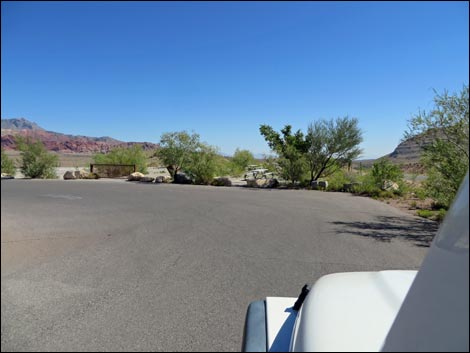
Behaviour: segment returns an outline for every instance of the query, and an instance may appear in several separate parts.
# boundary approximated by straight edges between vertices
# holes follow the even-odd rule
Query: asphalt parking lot
[[[260,190],[235,187],[212,187],[185,185],[132,183],[121,180],[1,180],[1,351],[240,351],[245,313],[249,302],[268,296],[297,296],[304,283],[312,282],[327,273],[394,269],[418,269],[428,249],[427,245],[437,230],[435,223],[410,216],[381,202],[348,194],[297,190]]]

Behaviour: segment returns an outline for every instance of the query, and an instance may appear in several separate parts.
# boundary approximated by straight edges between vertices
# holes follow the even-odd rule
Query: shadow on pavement
[[[341,227],[336,232],[342,235],[355,235],[372,238],[379,241],[390,242],[392,238],[403,239],[414,242],[415,245],[421,247],[429,247],[439,227],[438,223],[414,218],[386,216],[379,216],[375,222],[346,222],[336,221],[331,223]]]

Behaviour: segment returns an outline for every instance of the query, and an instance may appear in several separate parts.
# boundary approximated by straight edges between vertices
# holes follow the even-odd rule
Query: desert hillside
[[[158,144],[147,142],[126,142],[117,140],[110,137],[95,137],[71,135],[45,130],[35,123],[22,118],[16,119],[1,119],[1,145],[6,151],[17,150],[15,136],[31,137],[29,138],[40,140],[46,147],[50,151],[61,153],[89,154],[94,153],[105,153],[116,147],[128,147],[137,144],[142,145],[145,150],[152,150],[157,148]]]

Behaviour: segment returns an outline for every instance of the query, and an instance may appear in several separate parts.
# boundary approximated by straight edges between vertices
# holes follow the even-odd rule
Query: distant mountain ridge
[[[22,130],[24,129],[29,130],[41,130],[45,130],[39,126],[35,123],[27,120],[23,118],[17,118],[15,119],[1,119],[1,129]]]
[[[152,150],[158,148],[158,144],[147,142],[125,142],[107,136],[103,137],[93,137],[74,135],[69,135],[51,131],[47,131],[35,123],[23,118],[16,118],[12,119],[1,119],[1,147],[7,150],[17,150],[15,137],[19,135],[28,138],[40,140],[46,147],[50,151],[69,153],[105,153],[116,147],[129,147],[135,145],[142,145],[145,150]]]
[[[51,131],[47,131],[35,123],[23,118],[15,119],[1,119],[1,147],[7,150],[17,150],[15,139],[16,135],[38,139],[43,142],[48,150],[57,152],[74,153],[105,153],[116,147],[129,147],[136,144],[143,146],[144,150],[151,150],[156,149],[160,146],[154,143],[146,142],[124,142],[107,136],[103,137],[93,137],[74,135],[70,135]],[[402,141],[393,152],[382,157],[387,158],[394,163],[407,165],[413,167],[421,168],[420,163],[420,159],[422,150],[418,143],[419,139],[424,138],[419,136]],[[355,163],[361,163],[365,166],[374,164],[374,159],[369,160],[355,161]]]

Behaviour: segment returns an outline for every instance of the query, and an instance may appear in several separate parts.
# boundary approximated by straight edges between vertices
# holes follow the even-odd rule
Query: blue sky
[[[158,142],[163,132],[185,130],[199,133],[202,140],[219,147],[222,152],[230,154],[238,147],[260,154],[269,152],[269,148],[259,132],[259,124],[269,124],[279,131],[286,123],[305,132],[310,123],[318,119],[348,116],[357,118],[364,133],[363,158],[375,158],[391,152],[403,136],[408,120],[421,109],[429,110],[433,105],[434,90],[456,92],[469,84],[469,2],[135,2],[1,2],[1,118],[25,117],[46,129],[71,134],[95,136],[109,136],[126,141]]]

